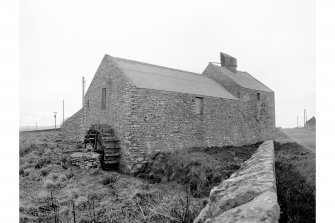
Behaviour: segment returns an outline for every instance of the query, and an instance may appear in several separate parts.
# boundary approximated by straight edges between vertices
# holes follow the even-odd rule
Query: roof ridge
[[[145,65],[153,66],[161,68],[166,69],[177,71],[189,73],[195,75],[206,77],[208,76],[202,74],[189,71],[173,68],[159,65],[157,65],[153,64],[139,61],[128,59],[117,57],[111,56],[107,54],[106,55],[112,58],[113,59],[122,60],[130,62],[133,62]]]

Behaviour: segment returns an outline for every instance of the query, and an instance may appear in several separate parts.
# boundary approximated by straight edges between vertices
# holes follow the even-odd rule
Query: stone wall
[[[261,101],[257,100],[256,91],[248,90],[248,92],[240,91],[242,95],[248,94],[248,98],[241,100],[234,100],[202,96],[203,100],[203,114],[199,115],[194,112],[194,101],[197,95],[182,93],[170,92],[148,89],[136,89],[133,93],[131,103],[131,118],[132,122],[130,132],[132,144],[132,157],[138,168],[146,162],[146,155],[158,151],[171,151],[189,147],[203,147],[233,145],[238,146],[254,143],[272,138],[273,125],[272,118],[272,111],[265,107],[263,102],[271,99],[270,95],[262,94]]]
[[[279,219],[280,209],[277,200],[275,169],[275,161],[273,141],[267,141],[262,144],[251,158],[242,164],[241,168],[228,179],[223,181],[216,187],[211,190],[210,197],[210,201],[195,220],[194,223],[200,223],[202,222],[211,223],[226,222],[224,223],[243,222],[260,222],[277,223]]]
[[[132,120],[130,115],[131,111],[130,102],[134,91],[134,87],[131,83],[108,55],[105,55],[85,95],[85,129],[87,130],[93,124],[107,124],[111,125],[115,132],[116,136],[120,140],[121,152],[120,168],[125,172],[129,172],[134,161],[134,155],[132,149],[133,147],[131,139],[131,132]],[[107,97],[106,98],[106,107],[102,108],[102,88],[106,88]]]
[[[231,93],[240,99],[240,106],[239,111],[241,115],[240,118],[242,121],[242,133],[247,134],[246,138],[248,139],[248,142],[254,142],[273,139],[275,127],[275,99],[273,91],[269,92],[245,88],[239,85],[232,79],[219,69],[215,66],[210,63],[206,68],[203,73],[205,75],[213,79],[219,83]],[[261,94],[260,95],[260,100],[257,99],[257,93]]]
[[[248,117],[250,120],[243,118],[243,111],[241,108],[241,101],[219,99],[217,98],[207,98],[204,101],[204,120],[203,124],[205,129],[205,146],[223,146],[230,145],[239,146],[247,144],[253,144],[260,141],[263,141],[263,137],[254,135],[254,128],[256,128],[256,123],[254,123],[252,118]],[[248,126],[245,122],[249,122]]]
[[[81,109],[69,118],[65,120],[61,127],[61,130],[64,136],[64,139],[67,141],[83,141],[83,135],[84,131],[83,124],[84,119],[83,118],[83,109]]]
[[[72,165],[78,166],[81,168],[89,169],[90,168],[99,168],[101,167],[100,158],[101,155],[99,153],[91,152],[75,152],[70,155],[69,160]]]
[[[274,93],[268,92],[264,92],[260,91],[241,87],[240,90],[240,94],[241,104],[240,102],[241,119],[243,122],[242,132],[248,133],[248,131],[252,130],[252,136],[250,135],[255,141],[273,140],[275,127],[275,112]],[[260,93],[260,100],[257,99],[257,93]]]

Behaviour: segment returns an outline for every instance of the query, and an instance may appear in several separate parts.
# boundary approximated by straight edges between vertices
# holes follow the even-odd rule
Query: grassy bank
[[[315,190],[316,192],[315,183],[315,153],[294,142],[289,142],[283,143],[275,142],[276,164],[276,172],[277,188],[278,200],[281,210],[280,222],[315,222]]]
[[[92,222],[157,222],[191,222],[196,217],[207,202],[207,197],[211,188],[230,176],[233,172],[239,168],[241,163],[250,158],[258,145],[247,146],[238,148],[232,147],[195,148],[178,151],[174,153],[158,153],[152,156],[146,168],[137,178],[115,172],[108,172],[97,169],[83,169],[70,165],[68,161],[69,151],[78,150],[79,144],[63,142],[61,132],[28,132],[20,134],[20,205],[19,209],[20,215],[20,222],[56,222],[75,222]]]
[[[173,152],[174,153],[157,153],[152,156],[150,161],[144,171],[140,174],[138,176],[152,183],[173,181],[183,185],[189,185],[193,197],[199,198],[208,197],[211,189],[219,184],[223,180],[229,178],[232,173],[239,169],[242,163],[251,157],[260,144],[256,144],[240,147],[234,147],[230,146],[222,147],[198,148],[191,148]]]

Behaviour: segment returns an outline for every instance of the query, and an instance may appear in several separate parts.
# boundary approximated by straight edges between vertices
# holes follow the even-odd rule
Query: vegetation
[[[79,149],[76,143],[62,142],[62,135],[58,132],[38,132],[34,133],[20,133],[20,167],[19,171],[20,181],[20,222],[192,222],[206,204],[210,190],[228,177],[239,168],[241,163],[250,158],[260,144],[240,147],[191,148],[170,153],[153,153],[147,165],[137,177],[133,177],[114,172],[107,172],[97,169],[84,170],[70,165],[68,161],[68,155],[70,151]],[[282,212],[280,222],[315,222],[315,154],[299,144],[292,142],[292,139],[279,130],[276,134],[277,142],[275,142],[277,190],[279,204]],[[308,137],[309,148],[315,148],[311,141],[312,137]],[[306,135],[301,134],[300,141],[307,142]],[[294,136],[299,136],[299,129],[295,129]]]
[[[192,222],[207,202],[207,197],[211,188],[221,182],[221,180],[229,177],[231,173],[238,169],[241,163],[250,157],[258,145],[247,146],[242,148],[229,147],[195,148],[169,153],[156,153],[138,178],[114,172],[108,172],[97,169],[82,169],[70,165],[67,159],[69,152],[77,149],[79,145],[61,141],[62,135],[58,132],[37,132],[35,133],[20,133],[20,218],[20,222],[133,222]]]
[[[182,185],[189,185],[192,196],[198,198],[208,197],[211,189],[219,184],[223,180],[228,178],[234,172],[240,168],[240,164],[249,159],[258,147],[260,143],[258,144],[240,147],[234,147],[230,146],[222,147],[200,148],[193,148],[175,151],[172,153],[162,153],[162,152],[154,154],[143,172],[138,175],[140,177],[147,180],[151,183],[156,183],[174,181]]]
[[[275,142],[276,162],[276,172],[277,188],[278,200],[281,210],[280,222],[315,222],[315,210],[316,206],[315,199],[315,153],[311,152],[295,142],[289,142],[283,143]]]

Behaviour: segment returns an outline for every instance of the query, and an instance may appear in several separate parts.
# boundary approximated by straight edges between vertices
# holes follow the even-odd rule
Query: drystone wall
[[[267,141],[260,145],[260,146],[256,152],[250,159],[243,163],[240,169],[232,175],[229,179],[225,180],[211,190],[210,197],[210,201],[195,220],[194,223],[200,223],[204,222],[209,223],[216,223],[223,222],[227,223],[246,222],[260,222],[277,223],[279,219],[280,211],[279,205],[277,199],[276,187],[274,147],[273,141]]]

